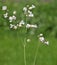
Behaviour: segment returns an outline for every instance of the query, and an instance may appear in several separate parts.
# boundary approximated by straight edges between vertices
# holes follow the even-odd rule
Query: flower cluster
[[[2,6],[2,10],[7,12],[4,14],[3,13],[4,18],[8,18],[8,20],[10,24],[10,28],[13,29],[17,29],[18,27],[22,27],[24,24],[26,28],[37,28],[37,27],[36,23],[35,25],[29,24],[26,23],[26,26],[24,20],[22,20],[18,23],[17,24],[13,24],[13,22],[15,22],[17,17],[16,16],[16,11],[13,11],[13,15],[11,16],[9,16],[8,10],[7,6]],[[29,5],[27,5],[27,6],[23,8],[24,14],[29,17],[33,17],[34,15],[31,10],[36,7],[33,5],[29,7]]]
[[[26,28],[37,28],[37,25],[35,24],[36,25],[28,24],[27,23]]]
[[[14,24],[10,24],[10,28],[16,29],[21,27],[26,24],[25,23],[22,19],[20,22],[15,25]]]
[[[40,41],[45,44],[48,45],[49,45],[49,41],[46,41],[46,40],[43,35],[44,34],[39,34],[38,36]]]
[[[17,26],[11,23],[15,21],[16,21],[16,11],[13,11],[13,15],[11,16],[10,17],[8,11],[9,13],[9,11],[7,6],[2,6],[2,10],[6,12],[3,14],[3,16],[6,20],[7,18],[10,24],[10,28],[17,29]]]
[[[13,29],[18,29],[16,28],[21,27],[26,23],[22,20],[18,23],[17,24],[13,24],[16,20],[17,16],[16,18],[16,11],[12,11],[14,12],[12,14],[14,15],[10,16],[9,15],[8,11],[7,6],[2,6],[2,10],[7,12],[4,13],[6,14],[3,14],[4,19],[5,18],[8,18],[8,20],[10,24],[10,28]]]
[[[7,12],[3,14],[4,18],[7,18],[8,16],[8,11],[7,13],[8,9],[7,11],[7,6],[2,6],[2,10]]]
[[[39,27],[35,24],[30,24],[26,23],[26,20],[24,23],[24,20],[21,20],[19,23],[13,24],[13,22],[16,22],[17,16],[16,18],[16,13],[18,12],[14,11],[13,12],[12,14],[14,15],[10,16],[9,15],[8,11],[9,11],[7,7],[8,6],[2,6],[2,10],[6,12],[3,14],[3,15],[6,20],[7,17],[10,24],[10,29],[15,29],[15,31],[18,27],[22,27],[25,26],[26,28],[26,29],[31,28],[35,28]],[[29,6],[28,4],[27,6],[23,8],[23,11],[26,17],[34,17],[34,15],[32,11],[33,8],[34,10],[35,6],[36,5]],[[46,40],[43,35],[44,34],[39,34],[38,36],[40,41],[45,44],[48,45],[49,45],[49,41],[46,41]],[[28,39],[27,38],[27,42],[30,42],[32,40]]]
[[[35,6],[33,5],[31,6],[27,5],[27,6],[23,8],[24,14],[28,17],[34,17],[34,15],[31,10],[35,8]]]
[[[2,10],[5,10],[3,11],[7,10],[7,6],[2,6]]]

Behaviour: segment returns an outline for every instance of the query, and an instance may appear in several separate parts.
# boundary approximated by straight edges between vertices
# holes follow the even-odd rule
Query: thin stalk
[[[26,65],[26,40],[27,36],[26,38],[27,34],[26,36],[27,30],[27,28],[25,28],[26,32],[25,35],[26,35],[24,39],[24,65]],[[27,17],[25,19],[26,21],[26,25],[27,23]]]
[[[39,43],[37,46],[35,55],[33,65],[37,64],[36,63],[37,55],[40,45]]]
[[[26,46],[24,44],[24,65],[26,65],[26,49],[25,51],[26,47],[25,49]]]

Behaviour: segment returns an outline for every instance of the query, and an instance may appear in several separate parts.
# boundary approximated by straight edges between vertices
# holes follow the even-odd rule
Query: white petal
[[[5,19],[6,18],[8,17],[8,13],[7,12],[3,15]]]
[[[34,17],[34,15],[33,14],[29,14],[29,17]]]
[[[39,39],[42,43],[43,42],[45,41],[44,37],[39,37]]]
[[[27,7],[24,7],[23,10],[25,13],[27,11]]]
[[[14,29],[17,29],[17,26],[14,26]]]
[[[32,10],[34,8],[30,7],[29,6],[29,10]]]
[[[12,18],[14,20],[16,20],[16,16],[13,15]]]
[[[9,19],[11,21],[14,19],[10,16]]]
[[[28,24],[27,23],[26,28],[30,28],[30,24]]]
[[[10,24],[10,28],[13,28],[14,25],[12,24]]]
[[[37,25],[32,25],[29,27],[36,28],[37,28]]]
[[[2,6],[2,10],[7,10],[7,6]]]
[[[32,8],[35,8],[35,5],[32,5]]]
[[[49,45],[49,41],[47,41],[43,42],[47,45]]]
[[[28,39],[27,38],[27,42],[30,42],[32,40]]]
[[[29,14],[33,14],[32,13],[29,9],[28,12]]]
[[[22,27],[22,25],[20,24],[17,26]]]
[[[21,22],[18,24],[24,25],[25,23],[22,19]]]
[[[16,11],[13,11],[13,14],[16,14]]]
[[[42,32],[39,36],[43,36]]]

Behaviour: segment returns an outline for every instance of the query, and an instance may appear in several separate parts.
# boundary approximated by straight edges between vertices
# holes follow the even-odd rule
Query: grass
[[[22,1],[19,3],[14,2],[14,3],[11,2],[7,0],[4,4],[4,2],[0,2],[0,11],[1,9],[0,14],[0,65],[57,65],[57,35],[56,37],[57,33],[56,34],[57,26],[57,8],[56,4],[57,2],[51,3],[52,4],[48,3],[42,4],[41,2],[40,6],[37,5],[39,5],[37,1],[33,0],[35,1],[32,0],[27,2]],[[30,35],[32,34],[28,33],[26,35],[27,30],[24,28],[16,30],[10,30],[8,26],[8,20],[5,20],[2,16],[2,14],[5,12],[2,12],[1,7],[1,6],[6,5],[7,5],[10,11],[11,12],[9,12],[11,16],[13,10],[16,10],[17,12],[17,16],[16,14],[17,18],[17,21],[23,19],[25,20],[25,18],[24,18],[22,9],[26,4],[30,4],[30,5],[34,3],[36,5],[36,9],[33,11],[35,15],[36,16],[32,19],[28,21],[30,21],[34,24],[35,23],[39,25],[40,27],[38,29],[34,30],[35,33],[35,35]],[[43,44],[38,40],[37,36],[39,33],[43,33],[47,40],[49,40],[50,44],[49,46]],[[31,42],[27,42],[23,40],[25,39],[23,38],[30,38],[31,40]],[[26,42],[26,46],[24,49],[24,46],[23,46],[25,43]],[[26,57],[24,61],[24,51],[25,53],[25,57]],[[30,31],[29,29],[29,33],[32,29],[33,30],[32,28]],[[24,63],[26,60],[26,64]],[[3,24],[6,23],[6,25]],[[23,50],[25,49],[25,51]]]

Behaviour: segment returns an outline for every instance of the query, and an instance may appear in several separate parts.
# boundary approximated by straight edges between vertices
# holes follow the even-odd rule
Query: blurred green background
[[[33,65],[35,57],[35,55],[37,48],[38,48],[36,60],[35,65],[57,65],[57,1],[55,0],[0,0],[0,65],[25,65],[24,63],[24,50],[23,46],[24,42],[24,38],[30,38],[31,40],[32,41],[28,43],[29,42],[26,42],[27,44],[26,49],[25,47],[26,51],[26,63],[27,63],[26,65]],[[23,15],[23,10],[22,12],[23,7],[27,5],[27,4],[32,5],[33,3],[36,7],[33,11],[33,12],[35,16],[35,17],[29,20],[31,22],[29,23],[37,24],[39,26],[36,30],[32,29],[27,32],[28,31],[24,28],[19,29],[17,30],[13,30],[9,29],[9,25],[8,20],[7,20],[3,18],[3,13],[5,13],[1,10],[2,6],[7,5],[9,10],[10,15],[12,15],[12,13],[15,9],[17,11],[17,15],[15,16],[17,16],[17,20],[16,22],[19,20],[24,19],[25,21],[25,17]],[[50,43],[49,46],[45,45],[40,42],[39,41],[37,37],[38,34],[42,33],[43,33],[46,39],[49,40]],[[34,33],[34,35],[31,35],[30,32],[33,31]]]

